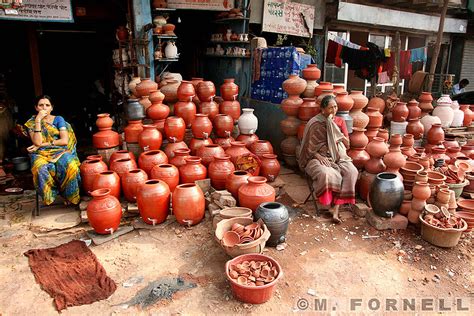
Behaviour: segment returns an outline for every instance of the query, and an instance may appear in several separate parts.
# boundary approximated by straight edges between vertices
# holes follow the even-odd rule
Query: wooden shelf
[[[220,19],[212,21],[215,23],[225,23],[230,22],[243,21],[247,21],[250,19],[248,18],[223,18],[225,19]]]
[[[250,42],[248,41],[212,41],[212,40],[209,42],[217,44],[250,44]]]
[[[204,55],[208,57],[225,58],[242,58],[247,59],[245,58],[250,58],[250,56],[242,56],[234,55],[236,56],[232,55],[222,55],[210,54],[206,54]]]
[[[162,58],[160,59],[154,59],[155,62],[176,62],[180,60],[177,58]]]
[[[179,38],[175,35],[167,35],[157,34],[153,34],[153,38],[154,37],[162,39],[176,39]]]

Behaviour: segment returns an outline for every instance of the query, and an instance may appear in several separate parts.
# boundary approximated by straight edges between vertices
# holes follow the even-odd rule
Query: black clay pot
[[[129,99],[127,104],[125,105],[124,106],[124,110],[127,120],[141,120],[146,117],[145,116],[145,112],[143,107],[138,101],[138,99]]]
[[[271,246],[276,246],[280,243],[285,242],[286,238],[286,233],[288,229],[289,220],[289,216],[287,208],[283,204],[276,202],[267,202],[259,205],[254,215],[255,220],[262,219],[269,230],[271,235],[266,245]]]
[[[393,217],[399,210],[403,200],[404,194],[404,187],[402,182],[395,173],[382,172],[384,173],[378,173],[370,188],[368,200],[369,201],[369,205],[377,215],[384,217]]]

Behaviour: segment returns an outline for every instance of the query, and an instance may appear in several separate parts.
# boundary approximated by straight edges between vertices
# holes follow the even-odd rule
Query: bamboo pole
[[[396,78],[392,78],[394,92],[396,93],[397,97],[400,97],[400,67],[400,57],[401,45],[400,34],[398,30],[395,35],[395,50],[394,71],[393,73],[395,77]]]
[[[441,46],[442,37],[444,30],[444,24],[449,0],[444,0],[444,2],[441,14],[440,20],[437,37],[433,54],[431,61],[430,69],[429,74],[428,92],[431,92],[434,80],[434,75],[436,70],[437,62]]]

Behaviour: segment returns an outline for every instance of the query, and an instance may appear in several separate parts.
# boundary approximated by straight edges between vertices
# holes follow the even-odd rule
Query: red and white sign
[[[227,11],[234,8],[234,0],[168,0],[167,2],[169,8],[184,9],[204,10]]]
[[[289,0],[265,0],[263,10],[263,26],[262,30],[268,32],[278,33],[304,37],[311,37],[313,33],[315,11],[315,7],[311,5],[296,3],[292,2]]]

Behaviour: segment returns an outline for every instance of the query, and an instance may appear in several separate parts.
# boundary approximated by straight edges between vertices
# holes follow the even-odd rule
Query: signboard
[[[313,32],[315,7],[311,5],[296,3],[292,2],[289,0],[265,0],[263,10],[263,25],[262,30],[268,32],[284,34],[305,37],[311,37]]]
[[[183,9],[206,10],[227,11],[234,8],[234,0],[168,0],[167,3],[169,4],[166,6],[170,8]]]
[[[71,4],[71,0],[23,0],[23,6],[18,8],[15,10],[0,10],[0,19],[20,20],[27,21],[54,22],[74,22],[73,17]]]

